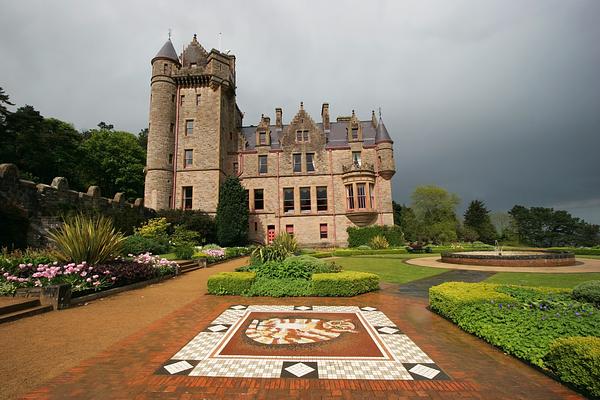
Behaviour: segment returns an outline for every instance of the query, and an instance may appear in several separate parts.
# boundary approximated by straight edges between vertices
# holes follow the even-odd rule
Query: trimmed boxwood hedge
[[[288,296],[353,296],[379,289],[379,276],[375,274],[351,271],[344,271],[333,273],[314,273],[310,279],[276,279],[265,277],[256,277],[255,272],[223,272],[210,276],[208,280],[208,293],[218,295],[238,295],[279,297]]]
[[[547,358],[547,354],[551,351],[553,343],[558,339],[579,336],[597,336],[600,331],[600,312],[592,303],[575,300],[569,289],[539,288],[482,283],[447,282],[429,289],[430,309],[451,320],[464,330],[477,336],[500,348],[505,352],[516,356],[542,368],[556,368],[556,357]],[[587,369],[584,373],[588,375],[598,373]],[[592,365],[591,362],[582,364],[586,368]],[[550,358],[554,364],[545,365]]]
[[[575,386],[579,389],[595,397],[600,397],[600,337],[570,337],[555,340],[551,343],[549,353],[544,357],[547,367],[562,380]]]
[[[315,296],[353,296],[379,289],[379,276],[375,274],[363,272],[351,271],[345,271],[337,273],[326,273],[314,274],[312,277],[312,291]]]
[[[400,227],[395,225],[391,226],[383,225],[385,226],[377,225],[365,227],[351,227],[347,228],[348,238],[348,243],[349,247],[357,247],[363,245],[370,245],[371,240],[376,236],[384,236],[390,246],[400,246],[404,245],[404,236]]]
[[[566,251],[570,252],[576,255],[593,255],[600,256],[600,247],[590,248],[567,247],[566,247],[551,247],[546,250]]]
[[[209,294],[226,295],[239,295],[247,293],[250,289],[255,279],[255,272],[222,272],[209,276],[207,284]]]

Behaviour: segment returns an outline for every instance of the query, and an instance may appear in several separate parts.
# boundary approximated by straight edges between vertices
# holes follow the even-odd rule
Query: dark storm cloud
[[[330,102],[332,115],[347,115],[354,109],[363,120],[369,118],[371,110],[382,107],[384,119],[396,146],[397,173],[394,179],[395,200],[406,203],[416,184],[438,184],[459,195],[465,203],[474,198],[484,199],[493,210],[506,210],[516,203],[560,207],[600,224],[600,180],[598,154],[600,147],[600,28],[600,2],[593,0],[412,1],[380,2],[231,2],[160,2],[0,1],[0,84],[17,104],[32,104],[44,114],[72,122],[80,129],[93,127],[102,120],[135,133],[147,125],[150,60],[166,39],[168,28],[173,28],[173,40],[179,52],[195,32],[205,48],[218,47],[218,33],[223,31],[222,50],[231,50],[237,57],[238,104],[245,113],[245,124],[257,124],[261,113],[273,115],[275,107],[283,107],[285,121],[291,119],[301,100],[317,120],[322,102]]]

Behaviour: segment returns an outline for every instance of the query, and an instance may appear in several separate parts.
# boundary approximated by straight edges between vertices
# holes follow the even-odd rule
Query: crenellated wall
[[[9,225],[6,221],[11,220],[13,225],[23,225],[20,232],[14,232],[13,235],[22,234],[27,246],[40,247],[47,244],[46,238],[48,229],[61,224],[61,217],[65,214],[71,212],[96,212],[113,217],[120,215],[143,218],[153,215],[153,211],[145,207],[142,198],[137,198],[133,204],[126,201],[123,193],[116,193],[112,199],[101,196],[101,192],[99,186],[91,186],[86,193],[70,190],[67,179],[62,177],[55,177],[50,185],[28,181],[19,178],[19,169],[13,164],[0,164],[0,220]],[[3,242],[10,238],[10,233],[5,232]],[[14,242],[23,242],[15,237]],[[22,243],[15,243],[18,247],[22,247]],[[0,226],[0,230],[9,228]]]

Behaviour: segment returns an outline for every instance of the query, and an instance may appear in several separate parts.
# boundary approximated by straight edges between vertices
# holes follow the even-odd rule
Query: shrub
[[[199,243],[201,238],[199,234],[196,232],[189,230],[182,226],[180,225],[174,227],[174,232],[171,236],[171,242],[175,247],[180,246],[184,244],[194,246]]]
[[[181,226],[187,230],[192,231],[199,234],[201,242],[210,243],[216,241],[216,225],[213,217],[202,211],[197,210],[169,209],[159,211],[157,216],[165,218],[171,227]],[[171,233],[175,232],[169,229],[167,233]]]
[[[124,239],[123,235],[115,230],[110,219],[101,216],[93,217],[86,217],[80,214],[67,219],[61,227],[55,230],[50,231],[48,235],[55,245],[57,250],[57,256],[61,261],[86,262],[92,265],[103,262],[113,256],[120,254],[122,243]]]
[[[275,237],[273,241],[270,245],[271,246],[282,249],[290,254],[295,254],[299,252],[299,247],[297,242],[295,238],[291,235],[285,232],[282,232]]]
[[[379,276],[375,274],[350,271],[335,273],[320,273],[312,275],[312,290],[314,295],[321,296],[353,296],[379,289]]]
[[[191,259],[194,255],[195,249],[193,245],[189,243],[183,243],[175,247],[174,251],[177,258],[183,260],[187,260]]]
[[[544,358],[549,369],[553,372],[563,381],[574,385],[579,389],[588,393],[595,397],[600,397],[600,337],[569,337],[567,338],[557,339],[550,344],[550,349]]]
[[[356,247],[358,248],[356,249],[361,250],[371,250],[372,248],[368,245],[361,245]]]
[[[238,178],[234,176],[230,176],[225,179],[219,190],[219,201],[216,214],[216,229],[218,241],[221,245],[226,246],[242,245],[246,243],[247,239],[249,214],[246,196],[246,190],[241,184]]]
[[[543,358],[549,349],[550,342],[561,337],[576,336],[595,336],[600,328],[600,315],[593,305],[576,301],[571,298],[569,289],[533,288],[482,283],[474,284],[459,282],[448,282],[429,289],[431,310],[451,320],[463,329],[478,336],[509,353],[544,368]]]
[[[389,243],[385,237],[381,235],[377,235],[371,239],[370,244],[371,248],[376,249],[385,249],[389,247]]]
[[[258,277],[278,279],[303,279],[308,280],[313,273],[331,272],[333,269],[328,263],[313,257],[305,255],[300,256],[292,256],[287,258],[282,262],[274,261],[270,261],[257,265],[254,269]]]
[[[169,247],[168,243],[162,243],[156,239],[144,237],[138,234],[134,234],[125,238],[123,242],[122,249],[122,254],[127,255],[131,254],[136,255],[147,252],[155,254],[161,254],[169,252]]]
[[[600,280],[594,280],[590,281],[584,282],[576,286],[573,290],[573,297],[579,300],[589,302],[594,304],[600,307]]]
[[[376,236],[380,235],[386,238],[390,246],[402,246],[404,243],[404,236],[400,227],[398,226],[388,226],[375,225],[361,228],[357,227],[350,227],[347,229],[348,235],[348,243],[349,247],[357,247],[363,245],[369,245],[371,240]]]
[[[313,283],[310,280],[289,278],[290,279],[277,279],[265,277],[257,277],[249,291],[248,294],[252,296],[264,296],[277,297],[310,296],[312,292],[311,288]]]
[[[247,247],[231,247],[225,249],[225,257],[228,258],[238,257],[247,255],[250,253],[250,249]]]
[[[209,277],[207,284],[209,294],[224,295],[241,295],[247,293],[255,279],[255,272],[223,272],[221,273],[215,274]]]
[[[168,230],[171,224],[167,222],[166,218],[153,218],[149,220],[148,219],[147,223],[140,227],[135,230],[135,233],[141,236],[148,238],[160,240],[168,236]]]

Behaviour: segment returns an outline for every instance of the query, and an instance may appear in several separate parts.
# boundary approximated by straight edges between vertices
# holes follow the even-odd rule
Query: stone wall
[[[86,193],[70,190],[66,178],[60,177],[55,177],[50,185],[36,183],[20,179],[18,168],[12,164],[0,164],[0,221],[19,221],[22,231],[13,233],[16,235],[23,234],[27,246],[40,247],[47,245],[47,232],[49,228],[59,226],[63,215],[72,212],[97,212],[118,219],[122,222],[127,219],[134,220],[139,220],[152,216],[154,212],[143,205],[143,199],[139,198],[132,204],[125,201],[124,193],[116,193],[112,199],[102,197],[99,186],[91,186]],[[23,247],[22,243],[14,243],[17,247]]]

